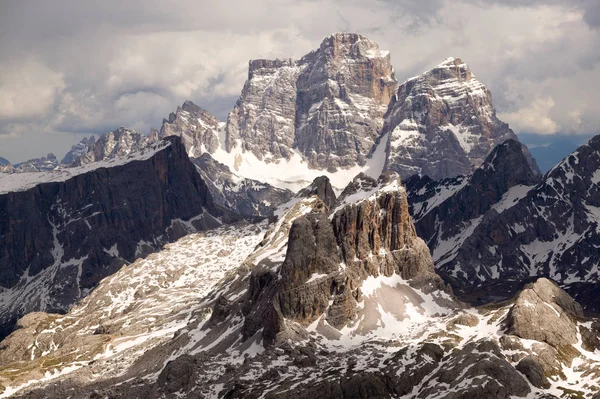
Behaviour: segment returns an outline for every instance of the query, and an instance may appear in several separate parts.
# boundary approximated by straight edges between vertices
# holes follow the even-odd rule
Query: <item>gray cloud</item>
[[[252,58],[297,58],[317,47],[322,39],[334,31],[349,30],[365,34],[390,51],[398,79],[402,80],[428,69],[448,56],[460,56],[470,64],[475,74],[492,90],[497,109],[516,130],[547,134],[552,133],[591,134],[600,125],[600,52],[599,7],[596,0],[460,0],[377,0],[373,1],[337,0],[313,1],[275,0],[262,2],[185,0],[174,3],[153,0],[86,2],[67,0],[49,2],[42,0],[4,2],[0,16],[0,64],[4,67],[0,79],[0,155],[16,161],[40,155],[48,149],[60,155],[85,134],[106,132],[123,125],[147,132],[185,100],[190,99],[224,119],[234,103],[246,78],[248,60]]]

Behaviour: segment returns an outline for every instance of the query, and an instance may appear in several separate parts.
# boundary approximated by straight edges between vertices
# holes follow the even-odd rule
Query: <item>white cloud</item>
[[[555,134],[558,130],[558,124],[549,117],[550,112],[556,103],[550,96],[546,98],[536,98],[532,103],[527,106],[522,108],[515,112],[510,113],[498,114],[499,118],[510,124],[514,130],[538,134]]]
[[[43,64],[31,59],[2,63],[2,71],[0,75],[0,120],[15,122],[14,121],[44,117],[48,113],[55,101],[59,92],[65,88],[63,75],[52,70]]]

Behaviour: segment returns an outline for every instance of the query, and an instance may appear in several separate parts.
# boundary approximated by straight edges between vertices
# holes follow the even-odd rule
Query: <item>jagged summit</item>
[[[303,58],[311,57],[309,56],[316,52],[329,52],[333,57],[346,56],[350,55],[353,57],[369,57],[373,58],[380,57],[389,57],[389,51],[380,49],[377,43],[360,34],[344,32],[338,32],[332,34],[323,40],[318,50],[313,51]]]
[[[204,152],[214,153],[219,146],[219,140],[218,136],[221,124],[220,121],[206,110],[188,100],[184,102],[182,106],[178,106],[176,112],[170,114],[168,119],[164,119],[158,137],[162,138],[173,135],[176,135],[181,137],[190,157],[200,157]]]
[[[225,132],[225,149],[242,160],[254,157],[263,162],[270,163],[299,158],[314,169],[334,171],[338,169],[365,165],[383,124],[382,118],[390,98],[396,86],[396,82],[388,53],[380,50],[377,44],[358,34],[336,33],[325,39],[318,48],[298,60],[250,60],[248,79],[233,110],[229,115]]]
[[[427,175],[436,180],[443,178],[469,174],[480,165],[495,146],[509,139],[518,139],[506,123],[499,120],[493,107],[491,93],[481,82],[477,80],[466,63],[459,58],[448,58],[432,69],[401,84],[391,100],[385,119],[383,134],[389,134],[387,161],[387,168],[395,170],[405,178],[415,174]],[[527,149],[523,147],[529,164],[537,175],[540,171]]]

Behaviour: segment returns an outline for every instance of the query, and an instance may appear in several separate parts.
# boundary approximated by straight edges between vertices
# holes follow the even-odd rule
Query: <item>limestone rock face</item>
[[[297,196],[307,198],[313,195],[315,195],[321,199],[325,204],[329,210],[332,210],[336,203],[336,195],[333,189],[329,180],[326,176],[322,176],[316,178],[309,186],[303,189],[298,192]]]
[[[84,156],[89,152],[93,152],[95,146],[96,140],[94,136],[90,136],[89,138],[85,138],[81,140],[78,144],[74,145],[61,161],[61,165],[70,166],[76,163],[80,157]]]
[[[206,152],[213,153],[219,146],[218,134],[220,127],[220,121],[208,112],[190,101],[185,101],[181,107],[177,107],[176,112],[169,115],[168,119],[164,119],[159,133],[157,138],[162,138],[173,135],[180,136],[189,156],[195,158]]]
[[[313,168],[333,170],[356,165],[364,165],[383,124],[382,118],[396,84],[388,52],[381,51],[377,44],[358,34],[338,33],[325,39],[319,48],[298,61],[288,60],[250,60],[248,79],[243,89],[242,94],[228,118],[226,129],[226,149],[230,151],[239,146],[263,160],[289,159],[293,154],[293,149],[297,149]]]
[[[406,279],[410,279],[424,272],[433,272],[433,264],[426,248],[421,245],[423,241],[418,238],[408,211],[408,206],[405,192],[400,190],[381,193],[373,200],[369,200],[346,206],[335,214],[332,221],[342,252],[344,260],[347,265],[356,265],[356,270],[363,277],[380,274],[389,275],[396,272]],[[375,262],[370,261],[374,253],[383,257]],[[410,248],[416,252],[408,254],[400,249]],[[397,180],[391,184],[400,184]]]
[[[509,332],[522,338],[545,342],[555,347],[571,344],[577,344],[578,327],[574,318],[583,316],[583,311],[580,305],[552,281],[541,277],[534,283],[526,287],[519,295],[508,315],[507,322],[509,326]]]
[[[435,180],[469,174],[480,165],[495,146],[509,139],[516,139],[516,136],[508,126],[497,118],[492,104],[491,93],[472,73],[469,67],[458,58],[448,58],[442,63],[426,73],[408,80],[399,86],[396,95],[392,97],[385,119],[383,134],[389,134],[386,167],[399,173],[403,179],[413,175],[428,176]],[[526,148],[524,152],[531,167],[536,174],[540,174],[536,164]]]
[[[325,312],[328,306],[331,286],[327,278],[319,280],[312,284],[305,285],[313,275],[326,276],[339,270],[341,261],[338,247],[332,226],[326,214],[310,214],[295,221],[291,227],[286,257],[281,267],[281,282],[279,292],[277,297],[283,316],[309,323]]]

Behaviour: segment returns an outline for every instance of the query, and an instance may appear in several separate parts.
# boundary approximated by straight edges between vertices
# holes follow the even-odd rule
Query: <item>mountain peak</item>
[[[334,58],[350,56],[352,58],[382,58],[389,57],[389,51],[381,50],[377,43],[358,33],[338,32],[332,34],[323,40],[317,52],[331,52]]]
[[[491,169],[497,172],[501,172],[504,177],[510,176],[519,181],[510,183],[512,185],[519,184],[530,185],[537,184],[541,176],[534,171],[527,157],[526,147],[517,140],[512,138],[495,147],[487,157],[479,170],[487,171]]]
[[[517,137],[507,124],[499,120],[493,107],[491,92],[475,78],[467,64],[459,58],[450,57],[430,70],[401,84],[391,102],[385,117],[384,134],[390,133],[390,143],[387,164],[388,168],[397,171],[405,178],[415,174],[427,175],[435,180],[469,174],[482,164],[487,156],[496,145]],[[524,150],[529,164],[536,174],[540,173],[528,150]]]
[[[310,169],[319,169],[334,173],[339,169],[366,165],[367,159],[379,137],[387,105],[397,85],[388,53],[380,50],[379,46],[365,37],[355,33],[335,33],[326,38],[317,49],[307,54],[298,61],[288,60],[252,60],[249,64],[249,74],[241,95],[233,110],[228,117],[225,133],[225,149],[229,154],[240,151],[229,158],[238,157],[241,162],[254,157],[260,162],[276,163],[283,159],[289,161],[298,154]]]

